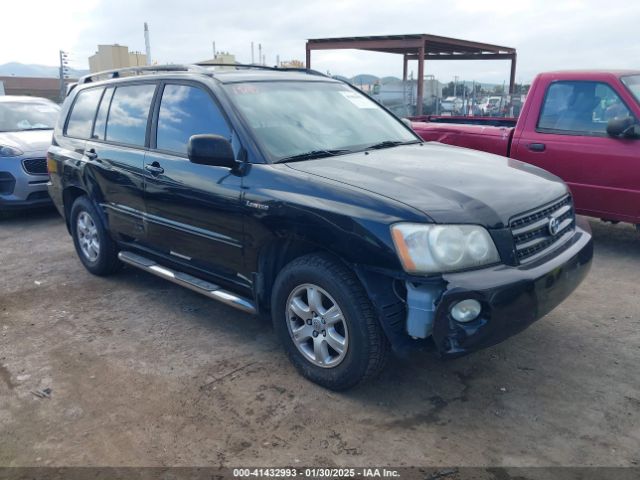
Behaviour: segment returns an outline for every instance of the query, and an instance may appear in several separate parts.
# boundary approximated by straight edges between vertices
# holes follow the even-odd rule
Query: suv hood
[[[40,152],[44,155],[51,144],[53,129],[48,130],[36,130],[28,131],[6,132],[0,132],[0,145],[10,146],[21,150],[26,153]]]
[[[539,168],[511,159],[468,149],[435,143],[424,143],[298,162],[286,164],[292,169],[325,178],[387,197],[419,210],[438,223],[463,223],[480,224],[490,228],[501,228],[507,225],[511,217],[551,202],[566,194],[568,190],[565,184],[557,177]]]

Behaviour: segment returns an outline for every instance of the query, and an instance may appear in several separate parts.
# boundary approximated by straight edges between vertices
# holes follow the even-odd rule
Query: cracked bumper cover
[[[480,270],[442,275],[446,285],[436,306],[432,335],[437,350],[444,357],[457,357],[495,344],[523,330],[535,321],[548,313],[570,295],[588,273],[593,255],[593,245],[589,224],[583,219],[579,219],[574,237],[560,251],[542,263],[517,266],[500,265]],[[473,297],[482,304],[482,312],[476,320],[463,324],[452,319],[449,312],[454,302]]]

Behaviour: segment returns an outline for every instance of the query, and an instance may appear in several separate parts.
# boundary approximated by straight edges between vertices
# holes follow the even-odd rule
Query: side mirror
[[[191,135],[188,144],[188,157],[191,162],[198,164],[231,168],[236,166],[235,156],[230,142],[222,136],[210,134]]]
[[[413,130],[412,123],[410,119],[402,117],[404,118],[401,118],[402,123],[404,123],[409,129]]]
[[[614,118],[608,121],[607,128],[607,134],[611,136],[617,137],[640,138],[640,126],[632,116],[626,116],[628,117]]]

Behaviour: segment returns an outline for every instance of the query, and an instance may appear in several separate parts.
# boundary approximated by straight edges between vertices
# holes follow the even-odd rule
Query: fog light
[[[481,312],[482,307],[480,303],[476,300],[472,299],[467,299],[459,302],[454,305],[451,309],[451,314],[454,319],[459,322],[469,322],[474,320],[478,317]]]

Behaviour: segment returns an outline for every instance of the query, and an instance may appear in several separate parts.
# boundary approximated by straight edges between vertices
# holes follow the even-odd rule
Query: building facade
[[[130,52],[127,46],[115,44],[111,45],[99,45],[98,50],[95,54],[89,57],[89,66],[92,73],[106,70],[147,65],[147,60],[146,55],[140,52]]]
[[[27,96],[44,97],[56,102],[60,102],[60,80],[56,78],[28,77],[6,76],[0,76],[0,93],[3,89],[5,95],[14,95]],[[70,78],[67,82],[73,82]]]
[[[235,55],[231,54],[227,52],[216,52],[216,53],[213,59],[204,60],[197,63],[200,65],[213,65],[217,64],[230,65],[236,65],[236,60]],[[222,67],[218,66],[217,69],[224,69],[228,67]]]

